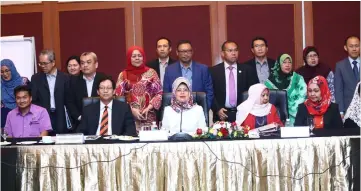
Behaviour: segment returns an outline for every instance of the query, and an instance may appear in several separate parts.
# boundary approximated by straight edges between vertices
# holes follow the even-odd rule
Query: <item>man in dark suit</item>
[[[104,78],[100,81],[97,92],[100,98],[100,102],[94,103],[84,107],[84,109],[80,125],[77,131],[87,135],[120,135],[137,136],[136,132],[135,123],[130,107],[127,103],[119,101],[114,99],[115,89],[115,83],[110,77]]]
[[[147,66],[155,70],[157,73],[161,81],[162,86],[163,84],[165,71],[167,66],[175,62],[170,56],[171,50],[172,50],[171,46],[171,42],[168,38],[164,37],[162,37],[157,40],[156,49],[157,54],[159,58],[151,61],[147,63]]]
[[[336,63],[335,76],[334,78],[335,82],[335,95],[336,103],[338,104],[340,113],[343,119],[344,114],[347,110],[352,100],[357,83],[360,81],[360,39],[355,36],[350,36],[346,38],[344,48],[348,53],[348,57]]]
[[[252,76],[251,68],[247,65],[239,64],[238,61],[238,46],[236,42],[231,41],[227,41],[222,44],[222,52],[221,52],[224,62],[212,67],[210,71],[212,77],[214,93],[214,97],[212,105],[213,117],[213,121],[217,121],[222,120],[231,122],[235,122],[236,118],[237,107],[242,101],[242,92],[248,91],[249,87],[257,82],[256,76]]]
[[[172,92],[172,85],[175,79],[179,77],[184,77],[188,79],[192,86],[192,92],[205,92],[207,99],[208,110],[210,109],[213,99],[213,89],[212,80],[207,66],[196,62],[192,60],[193,52],[191,42],[186,40],[183,40],[178,43],[177,48],[177,55],[180,60],[171,65],[167,67],[164,78],[163,91],[166,92]]]
[[[66,92],[68,88],[69,82],[69,76],[61,71],[57,70],[55,62],[55,54],[53,50],[42,50],[39,56],[39,65],[42,71],[33,75],[31,79],[32,95],[32,103],[46,108],[49,113],[53,130],[53,133],[68,133],[69,131],[68,126],[66,120],[65,106],[66,102]]]
[[[80,56],[81,64],[80,62],[82,73],[78,76],[71,76],[70,81],[70,87],[68,103],[69,107],[68,108],[72,119],[75,126],[79,124],[81,118],[83,107],[83,97],[94,97],[98,96],[97,91],[99,83],[101,80],[107,77],[104,73],[96,72],[98,65],[97,57],[95,53],[91,52],[85,52]]]
[[[244,63],[245,64],[251,67],[252,76],[257,76],[257,83],[264,83],[268,78],[271,70],[274,66],[275,62],[275,60],[268,58],[267,57],[268,48],[268,44],[266,39],[262,37],[257,37],[252,40],[251,49],[252,52],[254,56],[254,58]]]

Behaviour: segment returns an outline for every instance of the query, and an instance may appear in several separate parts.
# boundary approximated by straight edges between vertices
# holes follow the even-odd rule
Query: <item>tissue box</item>
[[[168,132],[163,130],[155,130],[151,131],[139,131],[139,140],[142,141],[161,141],[168,140]]]

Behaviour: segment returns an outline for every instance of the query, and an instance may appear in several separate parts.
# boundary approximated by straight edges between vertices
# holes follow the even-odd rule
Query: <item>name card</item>
[[[308,126],[300,126],[296,127],[281,127],[281,136],[282,138],[295,137],[310,137],[310,130]]]
[[[259,131],[257,129],[253,129],[249,131],[248,132],[248,137],[251,138],[260,138]]]
[[[163,130],[154,130],[152,131],[139,131],[139,141],[161,141],[168,140],[168,132]]]
[[[77,133],[73,134],[56,134],[55,143],[56,144],[80,144],[84,143],[84,135],[81,133]]]

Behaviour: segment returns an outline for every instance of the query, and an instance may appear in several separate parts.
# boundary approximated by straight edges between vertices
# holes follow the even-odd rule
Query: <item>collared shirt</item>
[[[163,87],[163,82],[164,78],[165,70],[168,65],[169,61],[169,57],[168,57],[165,63],[161,63],[159,58],[159,63],[160,77],[161,83]]]
[[[94,81],[96,74],[97,73],[95,73],[90,80],[83,75],[83,79],[85,80],[86,84],[88,97],[91,97],[92,91],[92,89]]]
[[[267,58],[265,58],[265,61],[261,64],[259,60],[257,59],[255,59],[256,63],[256,66],[258,78],[260,82],[260,83],[264,83],[269,77],[269,66],[267,60]]]
[[[225,60],[224,62],[225,71],[226,81],[226,94],[225,107],[230,108],[237,107],[235,106],[231,106],[229,102],[229,87],[228,89],[229,85],[229,81],[230,69],[228,67],[232,65],[229,65]],[[236,91],[236,101],[237,99],[237,64],[233,64],[232,67],[233,67],[232,72],[234,76]]]
[[[355,60],[350,57],[348,57],[349,61],[351,65],[352,70],[354,66],[352,63],[353,61],[357,61],[357,66],[359,70],[360,68],[360,57],[359,57]]]
[[[54,109],[56,108],[55,103],[55,99],[54,95],[56,79],[57,74],[57,70],[55,70],[54,74],[46,74],[47,81],[49,86],[50,96],[50,108]]]
[[[31,104],[29,112],[24,115],[23,116],[18,107],[9,112],[6,120],[5,129],[9,136],[17,138],[26,137],[39,137],[43,131],[52,130],[50,118],[48,113],[46,109],[37,105]]]
[[[184,67],[182,63],[180,63],[181,67],[182,75],[183,77],[187,78],[191,85],[192,83],[192,61],[189,66],[190,67]]]
[[[113,101],[112,101],[106,106],[108,106],[107,111],[108,109],[108,130],[107,134],[110,135],[112,135],[112,107]],[[100,103],[100,111],[98,127],[96,134],[96,135],[100,135],[100,130],[101,126],[100,128],[103,113],[105,109],[105,105],[101,100]]]

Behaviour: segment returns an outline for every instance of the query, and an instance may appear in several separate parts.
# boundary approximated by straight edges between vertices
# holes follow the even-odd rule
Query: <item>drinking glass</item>
[[[314,125],[314,121],[312,117],[308,117],[310,118],[307,118],[307,123],[309,127],[310,131],[310,135],[315,135],[313,133]]]
[[[6,140],[8,136],[8,135],[5,129],[2,129],[1,134],[2,138],[3,136],[4,142],[8,142]]]

